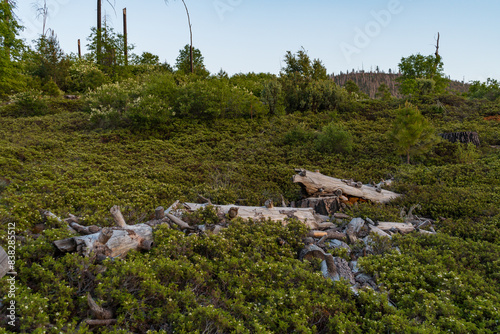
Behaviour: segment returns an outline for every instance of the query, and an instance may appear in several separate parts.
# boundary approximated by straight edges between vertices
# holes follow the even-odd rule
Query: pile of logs
[[[379,254],[391,247],[388,241],[386,247],[380,240],[390,241],[394,233],[405,234],[416,231],[423,234],[434,234],[435,232],[432,226],[432,220],[418,217],[411,212],[416,208],[412,206],[405,218],[405,222],[375,222],[369,218],[351,218],[341,213],[333,214],[333,222],[326,222],[321,224],[319,229],[310,231],[308,236],[304,241],[305,247],[298,256],[300,260],[315,258],[321,259],[322,272],[324,277],[337,281],[342,279],[351,284],[352,290],[356,292],[361,288],[370,288],[378,291],[378,286],[375,279],[361,272],[357,264],[358,258],[370,254]],[[329,249],[337,249],[344,248],[351,261],[349,261],[326,252]],[[374,234],[381,238],[378,242],[373,238]]]
[[[303,198],[295,204],[297,206],[303,208],[309,207],[313,208],[318,213],[324,215],[331,215],[336,212],[340,211],[347,206],[359,202],[363,202],[386,203],[400,196],[399,194],[381,188],[386,185],[390,185],[391,180],[382,180],[379,183],[365,184],[351,180],[344,180],[331,177],[322,174],[318,171],[314,172],[300,169],[296,169],[297,174],[293,176],[293,182],[297,183],[301,186]]]

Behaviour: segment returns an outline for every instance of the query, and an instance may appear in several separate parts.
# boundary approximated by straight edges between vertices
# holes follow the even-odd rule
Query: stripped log
[[[306,197],[321,196],[333,196],[341,191],[343,195],[373,202],[380,203],[386,203],[400,196],[399,194],[386,190],[382,189],[378,192],[374,186],[361,185],[358,183],[353,183],[350,185],[342,180],[324,175],[318,172],[313,172],[305,170],[300,170],[299,173],[293,176],[293,182],[300,185]]]
[[[230,205],[212,205],[218,210],[224,214],[229,214],[230,209],[234,208],[233,210],[237,209],[237,216],[246,219],[270,219],[274,221],[280,221],[286,224],[286,219],[290,218],[294,218],[303,222],[311,229],[317,229],[318,225],[312,208],[302,208],[280,207],[267,208],[265,207],[240,206]],[[189,208],[190,211],[195,211],[206,206],[206,204],[189,203],[185,203]]]
[[[404,223],[386,222],[379,222],[377,227],[383,231],[386,232],[391,230],[394,229],[398,230],[401,234],[409,233],[415,230],[415,228],[412,224],[408,223]]]

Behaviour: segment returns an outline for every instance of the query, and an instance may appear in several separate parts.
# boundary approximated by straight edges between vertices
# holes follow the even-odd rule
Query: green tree
[[[389,87],[385,83],[381,83],[383,84],[380,84],[377,90],[376,97],[381,99],[382,100],[387,101],[391,99],[392,97]]]
[[[21,40],[16,37],[22,28],[18,23],[13,13],[15,3],[11,1],[1,1],[0,4],[0,98],[4,98],[13,93],[20,91],[24,86],[24,79],[22,75],[19,60],[22,54],[24,46]]]
[[[149,52],[144,52],[139,56],[134,56],[132,60],[132,62],[136,65],[160,65],[160,61],[159,56],[153,54]]]
[[[404,108],[400,108],[396,117],[392,125],[389,135],[391,139],[395,144],[397,148],[397,153],[406,155],[408,165],[410,162],[410,156],[426,152],[435,142],[436,138],[433,131],[433,128],[429,122],[420,112],[416,106],[414,106],[410,103],[406,102]]]
[[[403,57],[398,65],[401,75],[401,76],[396,79],[399,83],[399,89],[401,94],[406,95],[412,94],[417,95],[422,95],[434,93],[443,93],[449,82],[449,80],[444,77],[442,58],[436,53],[437,55],[424,56],[420,54],[412,55],[408,57]]]
[[[190,45],[187,44],[183,49],[179,50],[179,54],[177,58],[176,57],[176,62],[175,66],[179,72],[184,74],[191,73],[190,49],[191,51]],[[192,48],[193,60],[193,73],[205,77],[209,75],[209,71],[205,67],[204,62],[204,58],[200,50],[196,48]]]
[[[125,65],[124,51],[125,47],[123,35],[116,33],[113,28],[108,26],[106,24],[101,30],[101,40],[99,43],[99,36],[97,28],[93,27],[91,29],[91,33],[87,39],[90,42],[86,45],[90,52],[88,58],[102,66],[103,71],[109,74],[113,74],[117,71],[117,67]],[[134,45],[128,43],[127,48],[130,54],[134,48]],[[100,53],[101,57],[100,61],[98,61],[98,56]],[[100,47],[101,51],[99,54],[98,47]]]
[[[285,56],[285,67],[282,68],[280,74],[280,80],[285,98],[285,104],[286,110],[290,112],[297,111],[304,111],[311,108],[311,102],[316,101],[316,98],[311,99],[311,86],[314,81],[327,80],[327,70],[319,59],[311,60],[306,51],[303,48],[293,55],[289,50]]]
[[[500,96],[500,83],[494,79],[488,78],[486,82],[481,83],[480,81],[473,81],[469,88],[468,96],[472,98],[485,98],[491,101],[497,100]]]
[[[30,74],[40,79],[42,85],[46,85],[49,81],[53,81],[60,89],[66,89],[66,84],[69,74],[69,69],[72,63],[69,58],[64,53],[54,32],[48,36],[42,35],[36,42],[35,51],[32,55],[30,60],[28,63],[28,69]]]

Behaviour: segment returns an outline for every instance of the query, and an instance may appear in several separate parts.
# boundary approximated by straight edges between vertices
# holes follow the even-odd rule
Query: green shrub
[[[108,81],[108,79],[104,73],[98,68],[96,64],[90,61],[84,60],[79,60],[71,65],[69,69],[70,78],[68,84],[68,90],[74,92],[79,92],[83,93],[89,90],[93,90],[99,87]]]
[[[348,153],[352,151],[353,147],[353,141],[352,136],[341,124],[337,124],[333,122],[323,127],[321,134],[319,133],[315,141],[315,146],[318,151],[324,153]]]
[[[29,91],[22,92],[15,95],[12,98],[14,105],[11,116],[18,117],[25,117],[47,115],[50,111],[46,99],[42,96],[42,92],[29,90]]]

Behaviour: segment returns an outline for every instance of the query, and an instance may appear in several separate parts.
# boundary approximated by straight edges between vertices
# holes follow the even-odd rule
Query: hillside
[[[497,120],[486,117],[500,114],[499,103],[471,100],[452,95],[428,96],[412,101],[433,125],[435,133],[476,130],[481,140],[480,147],[440,141],[425,154],[412,157],[412,165],[396,153],[395,144],[386,135],[404,100],[342,101],[334,110],[269,115],[255,109],[226,109],[226,113],[191,105],[191,118],[184,115],[188,94],[198,94],[195,102],[211,103],[211,81],[170,81],[170,73],[144,82],[123,81],[84,95],[81,100],[45,98],[0,107],[0,243],[5,247],[8,224],[16,224],[18,332],[65,332],[71,333],[495,333],[500,331],[500,145]],[[130,252],[126,258],[100,262],[71,253],[58,254],[51,242],[70,236],[65,223],[50,219],[45,222],[38,210],[49,210],[60,217],[79,215],[81,225],[113,226],[110,207],[120,205],[128,224],[143,223],[153,218],[156,206],[167,207],[177,200],[196,201],[200,193],[217,204],[262,205],[269,199],[281,204],[281,195],[289,203],[300,198],[300,188],[290,181],[296,167],[366,183],[392,177],[395,180],[390,189],[404,196],[385,205],[360,203],[347,207],[343,213],[376,221],[401,221],[400,210],[419,204],[417,215],[434,220],[438,235],[395,235],[378,252],[359,261],[363,271],[375,277],[383,293],[363,290],[356,296],[345,282],[334,282],[321,276],[319,260],[299,261],[297,253],[304,247],[303,236],[308,232],[296,221],[285,226],[267,221],[241,222],[238,219],[219,235],[188,234],[174,228],[159,227],[154,231],[155,245],[149,252]],[[351,135],[352,147],[344,150],[330,150],[321,140],[328,124],[341,124]],[[90,326],[81,322],[92,316],[86,298],[89,293],[117,322],[109,326]],[[251,76],[238,78],[239,85],[259,91],[260,79]],[[169,117],[144,118],[168,104]],[[195,217],[199,223],[209,224],[214,218],[208,210]],[[0,282],[0,293],[7,296],[9,285],[4,278]],[[329,247],[331,254],[348,259],[347,253]],[[134,114],[134,106],[139,105],[142,114]],[[2,315],[7,315],[6,303],[1,306]],[[214,81],[227,94],[222,82]],[[228,110],[242,111],[232,116]]]
[[[401,74],[393,73],[357,71],[353,72],[336,74],[332,76],[334,82],[341,86],[344,86],[346,82],[350,80],[357,84],[361,91],[366,94],[371,98],[376,98],[377,90],[381,84],[386,84],[388,87],[392,96],[398,98],[402,97],[398,90],[398,84],[396,80]],[[464,83],[455,80],[451,80],[449,84],[448,90],[453,92],[464,93],[468,91],[470,84]]]

